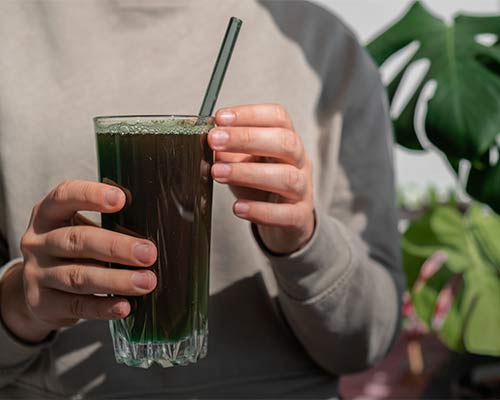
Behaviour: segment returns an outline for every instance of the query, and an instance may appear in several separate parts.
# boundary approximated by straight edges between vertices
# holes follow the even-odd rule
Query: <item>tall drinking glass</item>
[[[183,116],[166,116],[130,116],[96,117],[94,123],[97,141],[100,177],[101,181],[121,188],[126,194],[126,204],[122,210],[113,214],[102,214],[102,228],[154,241],[158,250],[158,258],[152,268],[157,277],[157,287],[148,295],[128,298],[131,305],[131,312],[125,319],[109,322],[117,362],[132,366],[147,368],[155,362],[165,367],[193,363],[207,354],[210,239],[211,229],[212,179],[209,172],[212,162],[212,153],[207,143],[207,133],[214,126],[213,117]],[[131,268],[124,265],[110,264],[114,268]]]

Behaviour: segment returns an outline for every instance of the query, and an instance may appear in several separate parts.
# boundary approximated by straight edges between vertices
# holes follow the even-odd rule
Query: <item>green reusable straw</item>
[[[223,80],[228,65],[242,24],[241,20],[235,17],[231,17],[216,61],[200,110],[199,115],[203,117],[209,116],[212,114]]]

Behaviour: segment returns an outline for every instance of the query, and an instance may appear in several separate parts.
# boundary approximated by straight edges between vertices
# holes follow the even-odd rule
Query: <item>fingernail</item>
[[[227,132],[225,131],[220,130],[216,130],[211,133],[211,140],[214,146],[221,146],[225,145],[228,141],[229,140],[229,136]]]
[[[236,118],[236,116],[234,112],[230,111],[224,111],[219,114],[218,119],[224,124],[230,125]]]
[[[133,273],[132,278],[132,282],[137,288],[144,289],[150,289],[152,286],[152,280],[151,273],[147,271],[140,271],[142,272],[137,272]]]
[[[111,311],[112,315],[118,318],[122,318],[127,316],[130,312],[130,305],[126,302],[120,302],[112,307]]]
[[[246,203],[237,202],[234,206],[234,210],[235,214],[240,215],[245,215],[243,214],[249,213],[248,212],[250,208],[248,204]]]
[[[218,163],[214,165],[212,173],[213,173],[214,177],[221,178],[227,177],[230,175],[231,169],[230,165],[225,163]]]
[[[134,246],[133,252],[136,258],[140,261],[144,263],[147,263],[152,261],[152,247],[150,244],[144,243],[139,243]]]
[[[105,201],[109,207],[113,207],[119,203],[121,197],[121,193],[119,190],[115,189],[110,189],[112,190],[107,190],[104,195],[104,196]]]

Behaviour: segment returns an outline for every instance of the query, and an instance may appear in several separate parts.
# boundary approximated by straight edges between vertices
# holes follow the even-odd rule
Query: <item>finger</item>
[[[287,203],[278,203],[260,202],[244,200],[239,200],[234,204],[233,209],[234,214],[239,217],[255,223],[259,225],[280,227],[285,228],[301,228],[305,226],[308,217],[312,211],[303,203],[297,203],[293,204]]]
[[[77,294],[111,294],[129,296],[138,296],[147,294],[155,288],[157,282],[155,274],[151,271],[145,270],[132,271],[123,269],[115,269],[104,267],[94,264],[72,264],[68,265],[60,265],[43,269],[40,281],[41,286]]]
[[[276,104],[256,104],[254,105],[245,105],[226,108],[217,111],[216,116],[216,124],[220,126],[245,126],[268,127],[279,127],[293,129],[293,125],[287,112],[283,106]]]
[[[296,166],[300,168],[304,165],[304,150],[299,136],[292,130],[284,128],[242,127],[229,127],[221,128],[219,127],[211,130],[208,136],[208,143],[213,150],[218,151],[242,153],[275,158],[282,161]]]
[[[248,162],[257,161],[258,158],[254,156],[247,154],[239,153],[221,152],[217,151],[214,158],[215,162]]]
[[[270,193],[256,189],[232,185],[230,188],[232,192],[237,199],[242,199],[258,201],[270,201]]]
[[[36,314],[44,322],[57,325],[69,325],[74,324],[78,319],[97,320],[112,320],[124,318],[129,314],[131,308],[129,303],[126,299],[114,297],[106,297],[90,295],[77,295],[54,290],[44,290],[43,302],[36,308]]]
[[[303,172],[296,167],[286,164],[246,163],[215,163],[212,168],[212,176],[218,182],[238,186],[249,187],[264,191],[276,193],[286,198],[293,200],[299,200],[303,198],[307,188],[307,183]]]
[[[48,229],[52,227],[57,226],[70,220],[77,211],[83,210],[104,212],[106,213],[115,212],[121,209],[125,203],[125,195],[121,190],[115,187],[97,182],[70,180],[61,183],[44,198],[39,207],[37,213],[37,220]]]
[[[46,254],[53,257],[79,259],[90,259],[121,264],[131,266],[137,266],[142,267],[152,265],[156,259],[157,253],[155,245],[150,241],[130,236],[100,228],[89,226],[71,226],[69,227],[64,227],[53,230],[46,234],[41,244]]]

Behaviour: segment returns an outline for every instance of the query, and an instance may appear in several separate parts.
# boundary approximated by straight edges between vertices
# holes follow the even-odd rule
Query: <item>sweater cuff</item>
[[[41,349],[50,346],[55,339],[56,333],[54,330],[44,341],[34,344],[28,343],[21,340],[11,333],[3,321],[0,313],[0,369],[11,368],[22,364],[39,353]],[[0,280],[8,269],[20,262],[22,262],[22,258],[18,258],[11,261],[0,268]]]
[[[323,294],[334,289],[352,265],[353,252],[348,239],[348,235],[341,223],[331,216],[316,212],[316,225],[313,235],[307,244],[299,250],[291,254],[282,256],[274,254],[267,249],[260,236],[256,225],[252,224],[252,232],[261,250],[267,257],[274,271],[279,287],[288,297],[301,302],[314,302],[321,298]]]

